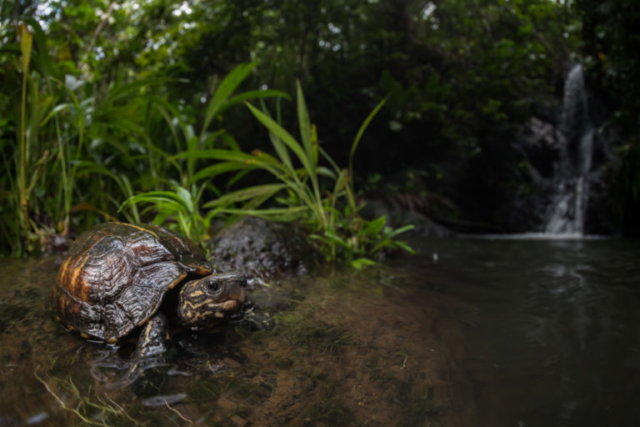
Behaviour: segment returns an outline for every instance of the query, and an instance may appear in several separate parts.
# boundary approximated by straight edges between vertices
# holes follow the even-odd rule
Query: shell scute
[[[87,255],[88,259],[84,265],[81,280],[82,291],[75,292],[75,295],[88,295],[87,301],[94,303],[103,303],[113,300],[123,289],[131,284],[133,274],[138,268],[139,264],[135,258],[125,249],[125,245],[119,237],[106,237],[96,243]]]
[[[164,261],[174,260],[178,257],[164,245],[158,243],[158,239],[147,232],[140,231],[140,232],[132,234],[127,243],[127,247],[132,255],[138,262],[140,266],[144,266]]]

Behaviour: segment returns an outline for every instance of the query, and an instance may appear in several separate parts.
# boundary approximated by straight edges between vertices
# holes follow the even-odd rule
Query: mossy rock
[[[314,269],[321,261],[322,257],[309,240],[302,228],[292,223],[278,223],[255,217],[247,216],[218,233],[211,241],[211,256],[212,262],[216,268],[222,271],[240,271],[246,274],[249,279],[269,279],[285,275],[305,275]]]

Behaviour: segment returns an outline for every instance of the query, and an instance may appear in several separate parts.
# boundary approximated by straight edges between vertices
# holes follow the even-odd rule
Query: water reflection
[[[479,311],[477,323],[467,330],[467,355],[463,363],[478,406],[476,425],[636,425],[640,420],[640,413],[635,404],[640,396],[638,367],[640,311],[639,291],[640,265],[636,262],[640,249],[637,242],[614,240],[469,240],[427,242],[428,251],[440,253],[440,261],[436,270],[445,291],[477,306]]]

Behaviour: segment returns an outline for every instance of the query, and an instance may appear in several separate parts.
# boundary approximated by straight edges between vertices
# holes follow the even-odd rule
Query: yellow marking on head
[[[148,341],[150,339],[151,329],[153,329],[149,327],[145,327],[144,330],[144,335],[145,341]],[[148,324],[144,326],[148,326],[150,324]]]
[[[204,293],[200,290],[198,290],[190,294],[190,296],[195,297],[199,297],[203,295]]]
[[[198,304],[198,303],[195,304],[190,301],[186,300],[185,299],[183,307],[185,311],[189,310],[189,311],[193,310],[194,311],[198,311],[202,306],[206,304],[206,301]]]

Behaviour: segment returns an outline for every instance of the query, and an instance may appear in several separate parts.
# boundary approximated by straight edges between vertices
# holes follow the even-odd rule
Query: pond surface
[[[459,298],[477,309],[464,331],[466,350],[458,364],[465,370],[459,389],[471,393],[475,411],[468,425],[491,426],[640,426],[640,269],[640,243],[635,241],[594,239],[582,240],[540,240],[535,239],[461,239],[418,244],[423,253],[437,253],[438,261],[434,267],[419,263],[404,267],[413,276],[423,275],[428,286]]]
[[[333,426],[337,425],[398,426],[586,426],[640,425],[640,306],[640,243],[620,240],[520,240],[452,239],[412,241],[423,255],[395,259],[387,269],[362,273],[328,272],[320,278],[291,279],[256,290],[251,296],[258,308],[237,325],[210,332],[174,331],[170,352],[151,362],[139,377],[126,381],[133,342],[122,342],[119,348],[88,342],[58,326],[46,309],[48,293],[61,259],[0,260],[0,426],[44,425],[279,426]]]

